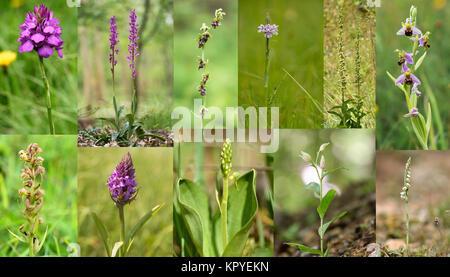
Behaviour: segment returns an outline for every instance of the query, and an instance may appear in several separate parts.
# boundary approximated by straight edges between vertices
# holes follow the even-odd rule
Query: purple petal
[[[415,35],[423,33],[419,30],[419,29],[413,26],[411,26],[412,31],[413,29],[413,34]]]
[[[414,83],[420,85],[421,83],[419,79],[413,74],[411,72],[411,77]]]
[[[53,35],[49,37],[48,37],[47,41],[48,43],[53,45],[55,46],[59,46],[62,41],[59,37]]]
[[[416,83],[415,82],[412,89],[413,93],[414,91],[418,97],[421,96],[421,92],[419,91],[417,87],[419,85]]]
[[[399,76],[396,80],[395,85],[399,85],[399,84],[404,82],[405,80],[405,76],[406,78],[405,74],[403,74]]]
[[[397,33],[397,35],[404,35],[405,33],[406,28],[404,25]]]
[[[420,46],[422,46],[423,48],[424,44],[424,38],[423,35],[420,39],[419,37],[419,42]]]
[[[45,36],[39,33],[35,33],[35,34],[31,36],[31,38],[35,43],[39,43],[43,41],[45,38]]]
[[[407,63],[412,64],[413,64],[413,60],[412,56],[413,56],[411,52],[411,54],[405,53],[405,58]]]
[[[52,26],[46,26],[43,31],[45,32],[43,33],[52,34],[53,34],[55,30],[56,29]]]
[[[27,41],[20,45],[19,48],[19,53],[32,51],[34,49],[34,45],[31,40],[27,40]]]
[[[37,50],[39,55],[40,56],[44,58],[46,58],[50,57],[53,53],[53,49],[51,47],[47,45],[44,45]]]
[[[408,71],[408,68],[406,63],[403,63],[402,66],[402,72],[405,73]]]

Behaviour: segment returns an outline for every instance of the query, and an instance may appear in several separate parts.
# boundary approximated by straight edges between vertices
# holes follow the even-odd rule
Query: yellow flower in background
[[[10,2],[10,6],[13,8],[18,8],[22,6],[23,4],[23,0],[11,0]]]
[[[0,66],[7,67],[16,59],[17,55],[17,53],[16,52],[8,51],[3,51],[1,52],[0,53]]]
[[[444,8],[446,5],[446,0],[434,0],[433,4],[433,8],[436,10],[440,10]]]

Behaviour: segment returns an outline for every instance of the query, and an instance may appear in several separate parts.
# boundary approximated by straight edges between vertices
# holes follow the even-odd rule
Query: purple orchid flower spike
[[[33,51],[31,50],[36,50],[39,56],[46,58],[50,57],[53,53],[55,49],[60,57],[63,58],[62,50],[64,42],[60,37],[62,33],[62,28],[60,27],[58,18],[53,17],[53,12],[48,9],[45,5],[41,5],[34,7],[34,12],[28,12],[23,25],[20,25],[21,32],[20,37],[17,41],[22,43],[19,47],[19,53]]]
[[[402,66],[402,70],[403,74],[399,76],[396,80],[395,85],[400,85],[398,84],[405,83],[406,85],[410,85],[415,84],[420,85],[421,83],[419,79],[408,69],[405,63]]]
[[[275,35],[278,35],[278,25],[272,24],[273,25],[269,24],[264,25],[260,24],[262,25],[258,26],[258,32],[262,32],[266,38],[270,38]]]
[[[418,87],[418,84],[416,83],[415,82],[412,88],[412,91],[419,97],[421,96],[421,92],[419,91],[417,87]]]
[[[134,80],[136,77],[136,58],[139,54],[138,49],[139,43],[138,45],[139,37],[139,24],[137,24],[137,16],[135,12],[135,10],[131,10],[129,18],[130,18],[129,28],[130,26],[129,33],[129,42],[128,49],[129,55],[127,58],[129,62],[129,66],[132,71],[132,76]]]
[[[413,35],[417,35],[422,33],[419,29],[412,25],[410,17],[409,19],[408,17],[404,23],[402,21],[402,27],[397,33],[397,35],[404,35],[409,37]]]
[[[137,184],[135,180],[135,171],[132,160],[131,155],[127,153],[117,167],[113,171],[109,178],[109,182],[106,184],[109,188],[111,198],[117,207],[123,206],[127,204],[136,199],[137,193]]]
[[[415,107],[411,109],[409,113],[404,115],[404,117],[415,117],[419,114],[418,110],[419,109]]]
[[[114,71],[114,66],[116,66],[118,61],[117,62],[116,56],[119,52],[119,49],[116,48],[119,42],[118,37],[118,28],[116,22],[116,17],[114,16],[110,18],[110,33],[111,31],[110,38],[110,46],[111,54],[110,52],[109,60],[112,66],[112,71]]]

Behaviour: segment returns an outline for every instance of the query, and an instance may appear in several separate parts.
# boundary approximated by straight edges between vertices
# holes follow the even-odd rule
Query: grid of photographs
[[[450,135],[449,76],[450,2],[442,0],[132,0],[3,0],[0,15],[3,23],[0,27],[0,241],[0,257],[440,257],[450,257]]]

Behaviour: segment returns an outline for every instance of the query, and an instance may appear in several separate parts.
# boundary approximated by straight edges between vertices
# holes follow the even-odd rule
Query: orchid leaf
[[[206,257],[217,256],[217,253],[214,247],[212,229],[212,224],[209,199],[205,192],[198,184],[186,179],[180,179],[178,182],[178,191],[179,189],[178,201],[181,217],[183,220],[191,240],[200,256]]]
[[[151,211],[147,212],[138,222],[133,228],[129,235],[128,234],[127,238],[124,243],[125,249],[129,250],[130,246],[133,241],[135,236],[149,219],[157,213],[164,205],[163,203],[162,205],[158,205],[154,207]]]
[[[318,195],[322,194],[320,192],[320,185],[318,183],[314,182],[312,182],[308,183],[305,187],[307,189],[312,190]]]
[[[347,212],[345,211],[334,218],[330,221],[324,224],[322,228],[319,227],[318,233],[322,238],[323,236],[330,225],[331,224],[341,218],[347,214]]]
[[[425,51],[422,56],[418,59],[414,68],[414,72],[415,70],[416,72],[421,65],[423,61],[427,54],[427,52]]]
[[[344,167],[337,167],[339,168],[332,169],[324,172],[322,176],[322,178],[323,178],[328,175],[332,173],[342,169],[347,169]]]
[[[42,239],[35,250],[35,253],[38,253],[41,249],[42,248],[47,237],[48,231],[48,227],[47,225],[46,230]]]
[[[329,255],[330,248],[330,244],[328,244],[327,247],[327,249],[324,255],[324,257],[328,257]]]
[[[15,233],[8,229],[7,229],[10,234],[15,238],[20,241],[26,243],[28,242],[28,237],[27,237],[24,235],[20,233],[20,235],[15,234]]]
[[[319,255],[323,255],[322,254],[321,250],[317,249],[310,248],[304,245],[295,243],[285,243],[288,245],[293,246],[299,248],[299,250],[306,253],[310,253]]]
[[[256,193],[256,171],[253,169],[240,176],[237,180],[237,186],[229,186],[228,208],[227,206],[228,216],[227,229],[228,243],[221,256],[224,257],[241,257],[258,209],[258,205]]]
[[[320,202],[319,206],[317,209],[318,215],[319,213],[320,218],[324,218],[326,212],[329,206],[333,200],[336,193],[336,191],[334,190],[329,190],[325,196],[324,196]]]
[[[106,227],[99,217],[97,216],[95,212],[91,211],[91,215],[102,238],[107,255],[110,257],[110,253],[111,253],[109,245],[109,233]]]
[[[432,121],[432,114],[431,107],[430,103],[428,103],[427,110],[426,128],[426,135],[427,139],[429,137]]]

